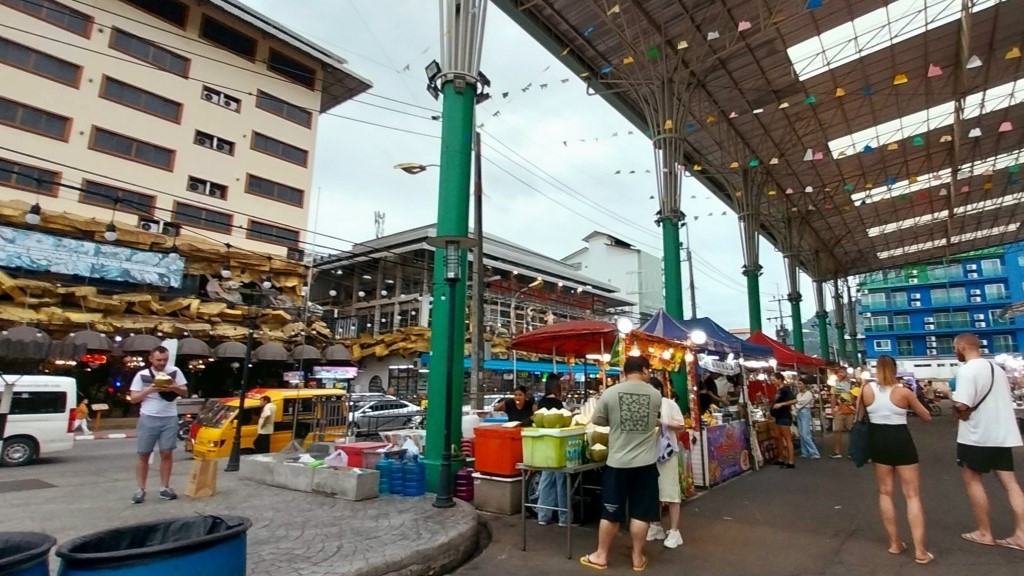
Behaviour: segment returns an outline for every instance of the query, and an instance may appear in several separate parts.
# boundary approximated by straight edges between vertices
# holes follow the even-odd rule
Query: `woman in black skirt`
[[[897,380],[895,360],[890,356],[884,355],[879,358],[877,365],[877,381],[862,387],[860,414],[865,407],[870,423],[869,451],[879,490],[879,505],[883,524],[889,539],[889,553],[900,554],[908,547],[899,537],[894,499],[894,486],[897,475],[906,503],[908,519],[915,549],[915,562],[926,565],[935,558],[925,547],[925,523],[923,507],[920,496],[918,454],[907,424],[907,411],[912,410],[924,421],[932,420],[929,411],[919,401],[913,391],[901,385]]]

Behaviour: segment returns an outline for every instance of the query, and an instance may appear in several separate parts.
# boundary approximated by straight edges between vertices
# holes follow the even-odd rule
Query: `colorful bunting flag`
[[[928,69],[927,76],[929,78],[937,77],[943,74],[942,68],[934,64],[930,64]]]
[[[1013,130],[1013,126],[1011,122],[1009,121],[1005,121],[1000,124],[1000,125],[998,129],[998,132],[1008,132],[1012,130]]]
[[[620,6],[619,4],[615,4],[607,13],[609,16],[616,13],[620,13]]]
[[[912,145],[915,146],[922,146],[924,145],[924,141],[923,137],[919,136],[915,136],[912,140]]]
[[[842,88],[838,87],[835,92],[835,97],[841,97],[846,95],[846,91]]]
[[[688,47],[689,45],[687,41],[683,40],[682,40],[677,43],[677,50],[682,50]]]
[[[720,35],[718,31],[712,31],[707,34],[707,40],[709,41],[713,40],[721,38],[720,37]]]
[[[1020,58],[1022,54],[1020,49],[1018,46],[1014,46],[1007,52],[1004,58],[1007,60],[1013,59]]]
[[[980,137],[982,134],[981,128],[975,127],[969,131],[968,137],[973,138]]]
[[[743,32],[752,28],[752,24],[748,21],[744,20],[738,23],[737,32]]]
[[[983,65],[982,60],[976,55],[972,55],[966,64],[966,69],[972,69],[980,67]]]
[[[634,59],[632,56],[628,56],[622,60],[624,65],[632,64],[634,63]]]

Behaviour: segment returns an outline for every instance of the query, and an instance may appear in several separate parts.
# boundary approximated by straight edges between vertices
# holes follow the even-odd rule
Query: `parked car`
[[[356,435],[372,435],[384,431],[398,430],[417,426],[422,422],[423,412],[419,407],[406,401],[389,398],[374,400],[353,402],[351,421]]]

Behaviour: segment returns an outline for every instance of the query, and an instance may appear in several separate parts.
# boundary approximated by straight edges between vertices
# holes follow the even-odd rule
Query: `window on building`
[[[1001,326],[1008,325],[1009,321],[1007,317],[1001,313],[1001,310],[989,310],[989,320],[991,326]]]
[[[939,313],[935,314],[935,321],[937,329],[941,330],[946,329],[955,329],[972,327],[970,323],[970,314],[967,312],[958,312],[954,313]]]
[[[91,149],[166,170],[173,170],[175,151],[170,149],[109,131],[98,127],[94,127],[90,145]]]
[[[205,14],[204,13],[200,27],[200,37],[224,49],[251,61],[256,59],[258,42],[255,38]]]
[[[928,267],[928,275],[930,280],[937,281],[961,279],[964,277],[962,267],[959,263],[951,264],[933,266]]]
[[[887,339],[882,339],[873,341],[873,346],[875,351],[891,351],[891,340]]]
[[[888,316],[874,316],[866,320],[870,332],[886,332],[890,330],[890,322]]]
[[[83,182],[80,203],[112,208],[127,213],[149,216],[154,213],[156,202],[155,196],[149,195],[93,181],[87,180]]]
[[[233,111],[237,113],[240,112],[241,104],[241,99],[229,95],[221,91],[207,86],[203,86],[201,94],[202,99],[208,102],[215,104]]]
[[[172,218],[174,222],[185,225],[227,234],[231,234],[232,222],[232,215],[199,206],[175,201]]]
[[[985,295],[987,301],[998,301],[1007,299],[1008,295],[1004,284],[1001,283],[997,284],[985,284]]]
[[[312,90],[316,88],[316,70],[309,66],[272,48],[270,48],[267,64],[268,69],[292,80],[299,84]]]
[[[187,28],[189,12],[189,8],[188,4],[180,0],[123,0],[123,1],[136,7],[139,9],[181,28]]]
[[[81,69],[79,65],[64,60],[4,38],[0,38],[0,62],[50,80],[76,88],[79,86]]]
[[[886,307],[886,293],[869,293],[869,294],[862,296],[862,306],[864,309],[871,310],[882,309]]]
[[[85,13],[53,0],[0,0],[0,4],[4,5],[34,17],[72,33],[87,38],[91,35],[92,17]]]
[[[257,132],[253,132],[252,145],[253,149],[286,161],[305,167],[308,159],[308,152],[305,150]]]
[[[993,345],[992,352],[997,354],[1004,353],[1011,353],[1016,352],[1014,345],[1013,336],[1007,335],[995,335],[993,338]]]
[[[939,355],[950,355],[954,353],[954,349],[953,338],[949,337],[942,337],[937,339],[937,345],[936,349]]]
[[[300,237],[300,231],[250,219],[247,231],[247,238],[291,247],[298,246]]]
[[[932,306],[943,306],[949,304],[949,299],[948,294],[946,289],[941,288],[939,289],[934,289],[930,290],[930,294],[931,302]]]
[[[6,159],[0,158],[0,186],[2,186],[56,197],[58,193],[61,173],[32,166]]]
[[[268,198],[289,204],[301,207],[303,203],[304,192],[300,189],[295,188],[266,179],[251,174],[247,176],[247,182],[246,191],[251,194]]]
[[[110,77],[104,76],[100,87],[100,97],[175,123],[180,123],[182,104]]]
[[[187,183],[187,191],[198,194],[203,196],[222,200],[226,199],[227,193],[227,186],[204,179],[192,176],[189,176]]]
[[[897,332],[906,332],[910,330],[910,317],[906,315],[897,315],[893,317],[893,330]]]
[[[899,356],[913,356],[914,354],[913,340],[908,338],[901,338],[897,340],[897,352]]]
[[[196,130],[194,140],[194,144],[217,151],[230,156],[234,156],[235,143],[221,137],[215,136],[209,133]]]
[[[256,103],[257,108],[261,109],[307,128],[312,126],[313,115],[311,111],[287,102],[282,99],[260,90],[257,92]]]
[[[1005,274],[1001,259],[986,259],[981,261],[981,268],[983,275],[987,277],[1000,276]]]
[[[892,308],[904,308],[908,307],[908,294],[905,292],[894,292],[890,294],[891,303]]]
[[[949,300],[951,304],[963,304],[967,303],[967,295],[966,288],[962,287],[954,287],[952,288],[948,288]]]
[[[189,59],[152,42],[119,29],[114,28],[111,32],[111,48],[147,63],[157,68],[182,77],[187,77],[190,63]]]
[[[940,288],[931,290],[931,302],[932,306],[947,306],[967,303],[967,295],[965,287],[953,287],[951,288]]]
[[[32,133],[64,141],[68,140],[71,124],[71,119],[38,108],[0,97],[0,123]]]
[[[15,391],[11,399],[10,415],[45,414],[62,414],[69,409],[67,402],[67,393],[58,391],[22,392]]]

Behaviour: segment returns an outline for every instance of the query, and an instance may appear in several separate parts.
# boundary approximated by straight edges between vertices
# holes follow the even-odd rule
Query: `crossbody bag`
[[[994,364],[990,361],[988,361],[990,368],[990,385],[988,390],[983,396],[973,407],[969,406],[960,409],[956,403],[953,407],[954,413],[957,419],[962,421],[966,421],[970,418],[971,414],[977,410],[982,405],[994,388]]]

